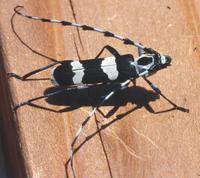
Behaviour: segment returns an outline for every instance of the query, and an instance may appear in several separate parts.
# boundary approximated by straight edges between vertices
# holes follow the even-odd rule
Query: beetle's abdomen
[[[74,75],[73,71],[72,73],[72,68],[70,64],[73,61],[63,61],[62,64],[56,67],[52,70],[52,81],[55,86],[66,86],[73,85],[73,81],[72,79]]]
[[[63,87],[72,85],[87,84],[105,83],[112,82],[120,82],[130,77],[129,75],[133,75],[133,72],[135,75],[135,71],[130,67],[130,63],[133,59],[134,58],[129,55],[123,55],[125,56],[120,56],[120,58],[110,57],[97,59],[80,61],[63,61],[60,65],[53,69],[52,74],[52,80],[55,85],[59,86],[63,86]]]

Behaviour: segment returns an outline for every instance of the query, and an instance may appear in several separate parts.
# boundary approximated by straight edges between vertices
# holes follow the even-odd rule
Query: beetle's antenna
[[[101,29],[87,25],[76,23],[71,22],[62,20],[52,19],[45,18],[36,16],[31,16],[19,11],[25,7],[21,6],[16,6],[14,9],[14,10],[17,14],[30,19],[35,20],[41,21],[44,22],[52,23],[56,23],[60,24],[64,26],[72,26],[80,28],[82,28],[82,30],[88,30],[93,31],[104,34],[104,36],[109,37],[111,37],[117,39],[121,41],[126,45],[132,45],[138,48],[138,49],[142,49],[144,51],[148,53],[159,53],[154,50],[150,48],[145,47],[143,44],[139,43],[124,37],[123,36],[112,33],[112,32]]]

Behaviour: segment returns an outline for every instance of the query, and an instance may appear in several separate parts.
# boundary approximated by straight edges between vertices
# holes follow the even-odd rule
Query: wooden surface
[[[1,43],[2,47],[1,76],[1,110],[4,126],[4,131],[8,162],[11,171],[15,171],[15,177],[21,177],[62,178],[67,176],[71,177],[70,169],[67,169],[66,163],[69,157],[69,146],[83,120],[92,109],[87,102],[76,109],[72,107],[62,113],[58,113],[29,106],[22,107],[17,111],[17,115],[12,115],[8,103],[9,89],[15,104],[43,94],[46,89],[53,86],[49,80],[36,80],[24,82],[14,79],[9,80],[10,89],[7,84],[4,69],[8,72],[15,72],[22,75],[52,62],[48,59],[36,54],[30,50],[18,40],[10,25],[14,6],[19,5],[25,6],[27,13],[31,15],[60,19],[87,24],[112,31],[140,42],[174,58],[171,66],[149,78],[159,86],[163,93],[179,105],[191,109],[189,114],[181,112],[176,110],[157,114],[153,114],[148,111],[148,104],[156,111],[162,111],[172,108],[163,98],[158,99],[143,80],[139,79],[136,84],[142,88],[133,89],[131,85],[129,90],[115,96],[115,102],[110,102],[110,106],[102,106],[101,111],[105,114],[116,105],[120,105],[119,109],[105,120],[98,112],[95,119],[101,122],[98,126],[106,125],[105,129],[97,133],[97,125],[94,118],[89,124],[82,135],[76,146],[83,144],[75,155],[75,167],[78,178],[94,178],[98,177],[111,178],[196,178],[200,176],[200,124],[199,119],[200,111],[199,107],[200,97],[199,91],[200,85],[200,40],[200,0],[166,0],[160,1],[136,0],[114,1],[98,0],[88,1],[84,0],[54,1],[27,1],[1,0]],[[14,28],[22,40],[34,50],[56,60],[85,59],[93,58],[105,45],[109,44],[116,48],[121,54],[130,53],[137,54],[133,47],[127,47],[119,41],[104,37],[100,34],[92,32],[77,31],[76,28],[37,22],[17,16],[14,19]],[[44,100],[33,103],[45,107],[58,110],[69,107],[70,102],[64,102],[64,106],[50,104]],[[50,76],[50,71],[45,71],[32,78],[45,78]],[[132,112],[124,114],[139,104],[146,107],[137,108]],[[91,136],[88,140],[84,142],[87,136]],[[117,119],[121,113],[122,119]]]

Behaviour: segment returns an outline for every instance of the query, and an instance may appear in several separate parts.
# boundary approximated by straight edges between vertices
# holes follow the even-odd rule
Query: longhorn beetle
[[[95,85],[102,84],[108,84],[115,83],[117,87],[112,90],[105,96],[101,98],[101,99],[81,125],[74,138],[71,145],[70,155],[70,159],[73,176],[75,178],[75,171],[73,165],[74,146],[82,131],[87,123],[94,114],[97,109],[107,100],[118,91],[125,89],[131,81],[135,81],[137,78],[142,77],[150,86],[155,92],[161,96],[171,104],[174,108],[184,112],[189,112],[189,110],[178,106],[162,94],[159,88],[149,80],[146,78],[160,70],[170,66],[172,58],[170,56],[161,54],[151,48],[147,48],[140,43],[135,42],[127,38],[125,38],[119,35],[116,35],[111,32],[90,26],[69,22],[67,21],[50,19],[34,16],[30,16],[23,13],[19,11],[24,7],[22,6],[16,6],[14,9],[15,13],[29,19],[36,20],[44,22],[52,23],[56,23],[60,24],[64,26],[72,26],[80,28],[101,33],[108,37],[112,37],[122,41],[126,45],[131,45],[135,46],[138,50],[139,57],[134,60],[133,56],[131,54],[121,55],[112,47],[108,45],[104,47],[94,59],[81,61],[74,60],[74,61],[67,60],[65,61],[55,62],[46,66],[33,71],[23,76],[20,76],[14,73],[8,73],[9,77],[14,77],[23,81],[24,81],[29,77],[35,74],[48,69],[55,66],[52,71],[51,79],[53,84],[56,86],[62,87],[59,90],[34,98],[28,100],[24,102],[17,104],[14,108],[14,110],[18,109],[23,106],[31,104],[33,101],[52,96],[62,92],[73,90],[78,90],[82,88],[87,88]],[[100,56],[105,49],[109,51],[112,55],[112,57],[100,58]]]

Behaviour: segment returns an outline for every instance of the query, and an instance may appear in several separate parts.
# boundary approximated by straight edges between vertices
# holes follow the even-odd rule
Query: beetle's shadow
[[[84,106],[91,106],[95,107],[99,101],[105,97],[109,92],[111,92],[116,85],[98,85],[100,86],[95,86],[88,88],[62,92],[58,94],[50,96],[46,98],[46,102],[52,105],[65,106],[63,109],[57,110],[32,103],[28,105],[36,108],[45,110],[58,113],[69,112]],[[138,86],[133,86],[121,91],[116,92],[108,101],[104,102],[101,106],[114,106],[105,116],[99,108],[98,111],[105,117],[109,117],[117,111],[119,107],[124,106],[131,102],[135,107],[125,113],[119,116],[122,117],[132,112],[137,109],[144,107],[148,111],[151,113],[157,114],[172,111],[177,109],[174,107],[160,111],[156,111],[151,107],[149,103],[154,101],[160,98],[159,95],[152,91]],[[54,92],[58,92],[59,90],[63,90],[63,88],[55,87],[51,87],[44,90],[44,95],[53,93]]]
[[[81,107],[90,106],[91,106],[95,107],[99,101],[117,86],[111,85],[99,85],[101,86],[97,86],[84,89],[79,89],[72,91],[63,92],[46,98],[46,102],[52,105],[62,106],[66,106],[60,110],[56,110],[52,109],[42,106],[31,103],[30,105],[38,108],[55,112],[67,112],[72,111]],[[135,87],[130,87],[118,92],[114,95],[107,101],[102,104],[101,106],[113,106],[113,108],[105,115],[99,110],[100,113],[104,115],[104,117],[108,117],[115,113],[119,107],[124,106],[125,106],[129,103],[131,103],[137,107],[138,108],[144,107],[147,110],[152,113],[155,113],[149,103],[150,102],[154,101],[159,98],[159,95],[158,95],[154,92],[138,86],[133,86]],[[52,93],[56,91],[58,91],[62,88],[54,87],[50,87],[45,90],[43,94],[47,94]],[[161,111],[164,112],[166,111]]]

